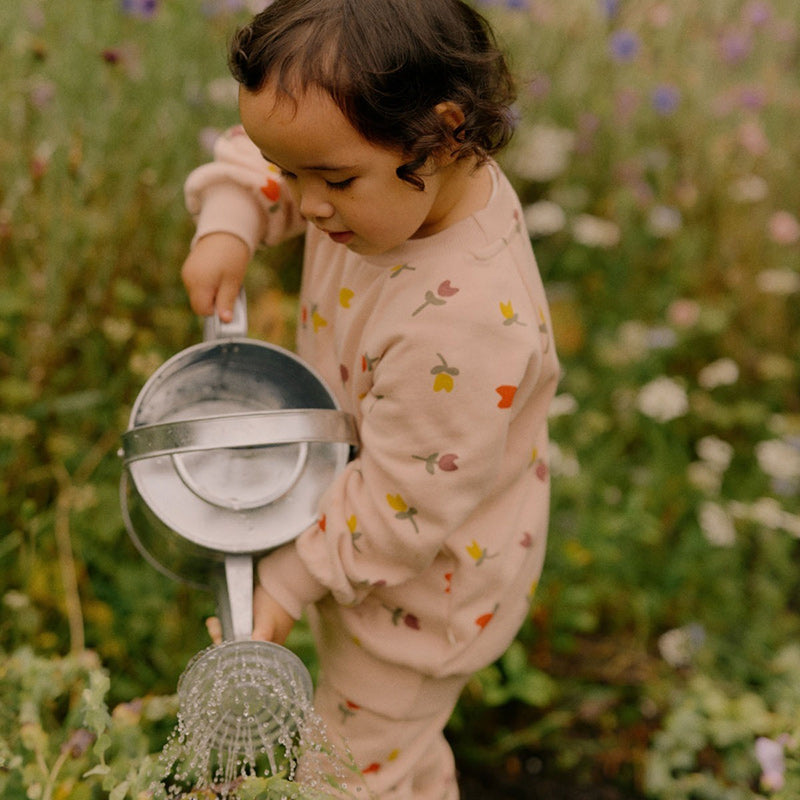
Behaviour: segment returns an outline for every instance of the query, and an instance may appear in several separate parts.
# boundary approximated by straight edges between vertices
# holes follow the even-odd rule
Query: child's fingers
[[[207,630],[211,639],[214,644],[221,644],[223,635],[222,632],[222,627],[220,621],[217,617],[210,617],[205,620]]]
[[[222,322],[230,322],[233,318],[233,311],[234,305],[239,294],[240,286],[239,282],[234,280],[223,280],[217,292],[215,307],[218,314]]]

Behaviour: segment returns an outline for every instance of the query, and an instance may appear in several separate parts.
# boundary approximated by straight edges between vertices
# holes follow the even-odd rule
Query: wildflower
[[[641,413],[658,421],[664,423],[685,415],[688,411],[688,398],[685,389],[673,379],[662,375],[641,388],[637,398],[637,407]]]
[[[651,97],[653,108],[661,115],[666,116],[670,115],[676,111],[681,99],[680,91],[677,87],[670,85],[661,85],[654,90]]]
[[[700,315],[700,305],[695,301],[690,299],[682,298],[671,303],[668,309],[668,317],[670,321],[675,327],[682,328],[691,328],[698,322]]]
[[[31,88],[29,96],[32,106],[36,109],[41,111],[50,106],[56,95],[57,91],[55,84],[47,80],[43,80],[38,82]]]
[[[690,665],[694,657],[701,649],[705,641],[705,630],[699,623],[691,623],[685,626],[667,631],[659,637],[657,644],[660,654],[669,665],[675,667],[686,667]]]
[[[599,4],[606,17],[610,19],[614,18],[618,12],[619,0],[599,0]]]
[[[554,202],[546,200],[542,200],[524,207],[524,217],[528,233],[532,236],[547,236],[556,233],[564,228],[566,224],[566,215],[561,206]]]
[[[157,7],[157,0],[122,0],[122,8],[123,12],[133,16],[144,18],[150,18],[156,13]]]
[[[762,771],[760,782],[765,791],[774,792],[780,791],[783,787],[785,782],[785,766],[784,749],[790,738],[787,734],[783,734],[775,740],[762,736],[757,738],[754,747],[754,753]]]
[[[735,361],[729,358],[722,358],[713,362],[702,369],[698,375],[698,381],[701,386],[708,390],[721,386],[725,386],[735,384],[739,377],[739,368]]]
[[[742,14],[743,18],[754,27],[759,27],[770,21],[772,17],[772,9],[769,3],[764,0],[752,0],[745,5]]]
[[[572,235],[577,242],[586,246],[604,249],[612,248],[618,244],[621,236],[619,227],[614,222],[587,214],[580,214],[572,223]]]
[[[736,540],[736,532],[731,516],[725,508],[714,502],[709,501],[702,504],[698,514],[701,530],[708,543],[720,547],[730,547],[734,545]]]
[[[800,223],[796,217],[789,212],[785,211],[777,211],[771,217],[768,224],[770,238],[777,244],[791,245],[800,241]]]
[[[800,274],[788,268],[783,269],[769,269],[760,271],[755,279],[759,290],[765,293],[779,295],[789,295],[794,293],[800,291]]]
[[[728,191],[729,197],[734,201],[742,204],[759,202],[767,197],[769,189],[767,182],[759,176],[753,175],[748,175],[740,178],[732,183]]]
[[[624,30],[620,30],[613,34],[610,41],[610,50],[613,57],[617,60],[623,62],[633,61],[639,52],[639,41],[636,35],[630,31]]]
[[[555,396],[552,401],[549,408],[548,415],[550,418],[571,415],[577,412],[579,407],[578,403],[574,396],[568,393],[562,393]]]
[[[717,472],[724,472],[730,464],[734,453],[734,448],[727,442],[715,436],[710,435],[702,438],[696,443],[696,452],[700,458]]]
[[[663,205],[656,205],[651,210],[648,216],[648,228],[653,235],[660,238],[669,238],[679,231],[682,225],[682,217],[680,211],[674,208]]]
[[[552,125],[538,124],[521,133],[518,145],[511,156],[511,168],[518,176],[532,181],[545,182],[553,179],[562,173],[567,168],[569,156],[574,147],[575,135],[573,131]]]
[[[738,64],[746,60],[752,51],[752,41],[748,34],[737,31],[728,31],[722,38],[720,45],[720,54],[723,60],[729,64]]]
[[[747,152],[755,156],[761,156],[766,154],[769,149],[769,141],[762,125],[758,120],[751,119],[743,122],[738,129],[738,141]]]
[[[758,463],[762,471],[771,478],[781,481],[796,481],[800,479],[800,450],[787,442],[779,439],[760,441],[756,446],[755,452]]]

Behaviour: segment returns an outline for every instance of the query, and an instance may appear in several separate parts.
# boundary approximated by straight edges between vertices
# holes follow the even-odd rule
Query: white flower
[[[527,132],[520,132],[517,146],[509,157],[509,168],[521,177],[532,181],[541,182],[551,181],[567,169],[569,156],[573,149],[576,137],[574,132],[557,126],[540,124],[532,126]]]
[[[756,457],[760,467],[765,474],[777,480],[792,481],[800,479],[800,450],[782,440],[774,439],[760,442],[755,447]]]
[[[765,293],[779,295],[790,295],[800,290],[800,274],[790,269],[769,269],[760,271],[756,278],[756,282],[759,289]]]
[[[574,454],[566,452],[559,447],[556,443],[551,442],[549,446],[549,450],[550,470],[553,475],[568,477],[576,477],[580,472],[580,465]]]
[[[578,409],[578,403],[574,396],[568,393],[563,393],[555,396],[551,403],[548,414],[549,418],[574,414]]]
[[[648,228],[653,235],[660,238],[669,238],[679,231],[682,226],[682,216],[679,210],[665,205],[656,205],[651,210],[648,216]]]
[[[754,175],[748,175],[740,178],[733,183],[729,189],[729,195],[734,202],[745,203],[752,203],[760,201],[767,197],[769,188],[767,183],[762,177]]]
[[[524,207],[524,217],[527,229],[531,236],[545,236],[555,234],[566,226],[566,214],[559,204],[547,200],[542,200]]]
[[[647,384],[640,390],[637,399],[637,406],[640,412],[660,422],[666,422],[685,415],[689,409],[687,393],[683,387],[674,380],[665,376],[661,376]]]
[[[659,637],[657,644],[661,655],[667,663],[674,667],[685,667],[690,665],[693,658],[701,648],[705,640],[705,632],[702,626],[695,622],[685,626],[667,631]]]
[[[719,504],[711,502],[706,502],[701,505],[698,516],[702,532],[709,543],[719,547],[730,547],[734,545],[736,540],[736,531],[730,514]]]
[[[704,461],[697,461],[689,464],[687,468],[687,479],[692,486],[710,495],[714,495],[720,492],[722,481],[722,474],[717,470]]]
[[[756,739],[754,748],[755,756],[762,770],[761,783],[764,789],[770,792],[777,792],[783,788],[785,781],[785,767],[784,748],[789,738],[785,733],[776,740],[761,736]]]
[[[700,439],[696,445],[696,451],[701,459],[713,469],[718,472],[724,472],[730,464],[734,453],[734,448],[727,442],[715,436],[707,436]]]
[[[739,377],[739,368],[735,361],[730,358],[721,358],[709,364],[700,371],[698,375],[698,382],[705,389],[710,390],[720,386],[725,386],[735,384]]]
[[[572,235],[578,243],[591,247],[606,249],[614,247],[619,243],[621,236],[620,229],[616,223],[602,218],[587,214],[581,214],[576,217],[572,224]]]

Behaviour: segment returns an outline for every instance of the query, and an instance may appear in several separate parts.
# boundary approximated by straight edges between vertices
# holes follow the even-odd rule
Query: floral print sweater
[[[434,674],[468,673],[495,659],[508,645],[524,619],[542,567],[548,519],[549,493],[547,413],[559,375],[546,298],[514,190],[494,163],[494,190],[487,207],[445,230],[378,256],[359,256],[302,221],[275,168],[267,164],[240,128],[234,128],[217,141],[214,162],[195,169],[186,182],[187,207],[197,220],[197,238],[215,230],[236,233],[254,249],[305,231],[306,237],[296,352],[325,378],[341,405],[357,422],[361,449],[322,497],[317,524],[258,562],[261,585],[296,618],[309,603],[337,604],[346,632],[375,656]]]

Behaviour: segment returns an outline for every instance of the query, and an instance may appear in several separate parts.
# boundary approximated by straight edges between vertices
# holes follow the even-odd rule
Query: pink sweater
[[[214,230],[235,233],[252,247],[307,232],[297,345],[298,354],[323,376],[344,409],[356,417],[362,448],[322,497],[318,523],[258,563],[258,576],[264,588],[296,618],[311,602],[338,603],[347,632],[377,657],[435,674],[468,673],[492,661],[507,647],[526,615],[544,558],[549,502],[547,414],[559,373],[545,296],[516,194],[494,164],[495,189],[485,209],[428,238],[414,239],[381,256],[359,256],[303,223],[275,168],[267,164],[239,127],[218,140],[214,161],[193,171],[186,183],[187,206],[197,221],[197,238]]]

